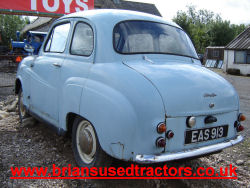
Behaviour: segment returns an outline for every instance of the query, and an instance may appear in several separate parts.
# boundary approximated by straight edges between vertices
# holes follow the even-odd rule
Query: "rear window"
[[[147,21],[125,21],[116,25],[113,32],[113,41],[115,50],[119,53],[124,54],[132,54],[149,53],[172,54],[193,57],[198,59],[196,52],[192,43],[190,39],[186,33],[182,30],[176,27],[165,24]]]

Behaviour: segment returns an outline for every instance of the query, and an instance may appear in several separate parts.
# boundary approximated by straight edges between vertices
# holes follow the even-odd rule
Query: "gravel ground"
[[[229,148],[220,153],[197,159],[167,163],[167,167],[174,166],[188,166],[195,170],[198,166],[206,167],[211,166],[217,169],[220,166],[228,166],[232,164],[237,167],[238,180],[232,180],[158,180],[84,180],[10,180],[11,173],[10,166],[29,166],[33,167],[35,166],[42,167],[46,166],[50,167],[53,163],[61,167],[69,165],[76,166],[72,152],[70,139],[67,137],[62,137],[58,136],[45,125],[30,118],[20,125],[15,107],[15,96],[11,95],[0,98],[0,175],[0,187],[76,187],[155,187],[159,188],[168,187],[210,187],[214,186],[219,187],[246,187],[250,188],[250,175],[249,171],[250,165],[250,139],[248,138],[250,133],[250,78],[246,77],[227,75],[218,70],[214,70],[231,82],[239,93],[240,99],[241,111],[248,117],[244,124],[245,130],[242,134],[246,137],[244,142],[232,148]],[[130,164],[116,160],[112,165],[115,166],[127,166]],[[0,94],[1,96],[1,87]]]

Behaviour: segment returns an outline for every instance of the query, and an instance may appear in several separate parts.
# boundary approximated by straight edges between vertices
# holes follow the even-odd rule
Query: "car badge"
[[[207,97],[213,97],[218,96],[214,93],[210,93],[212,94],[206,93],[202,96]]]

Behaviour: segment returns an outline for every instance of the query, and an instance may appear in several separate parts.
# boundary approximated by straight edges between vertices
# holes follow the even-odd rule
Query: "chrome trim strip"
[[[176,153],[167,153],[160,155],[136,155],[135,161],[139,163],[152,163],[163,162],[181,159],[193,157],[207,154],[211,153],[230,147],[243,141],[244,137],[240,135],[235,138],[235,139],[225,142],[212,145],[206,146],[199,148]]]

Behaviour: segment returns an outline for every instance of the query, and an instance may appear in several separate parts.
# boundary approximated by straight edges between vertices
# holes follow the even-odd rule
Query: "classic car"
[[[160,17],[138,12],[122,10],[92,10],[83,12],[79,12],[61,17],[54,22],[38,55],[26,57],[19,66],[17,74],[15,91],[19,98],[19,113],[21,121],[30,115],[42,120],[56,129],[58,135],[71,134],[73,152],[78,165],[88,167],[109,165],[113,158],[140,163],[152,163],[169,161],[200,156],[217,152],[241,142],[244,138],[237,133],[243,130],[242,122],[246,117],[239,112],[239,98],[235,90],[230,83],[220,76],[206,68],[202,67],[193,45],[187,34],[176,24]]]

